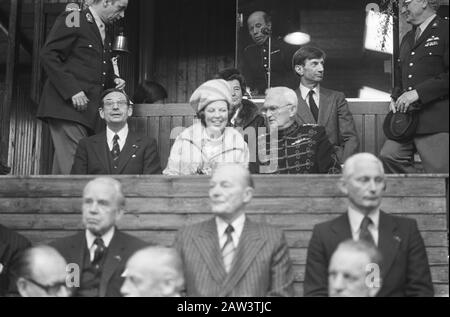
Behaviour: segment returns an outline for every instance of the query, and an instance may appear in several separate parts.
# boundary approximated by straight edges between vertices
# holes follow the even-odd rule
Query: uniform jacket
[[[382,286],[377,295],[382,297],[425,296],[433,296],[434,293],[426,250],[415,220],[391,215],[380,211],[378,248],[382,256],[381,272]],[[347,212],[335,219],[315,226],[308,248],[304,287],[304,296],[328,296],[328,268],[331,256],[341,242],[353,238]]]
[[[399,58],[396,64],[396,88],[393,95],[394,98],[399,97],[404,91],[417,90],[419,97],[419,101],[413,105],[419,109],[419,122],[416,130],[417,134],[425,134],[445,132],[449,132],[449,22],[437,16],[427,27],[422,33],[416,43],[414,43],[415,31],[411,30],[404,36],[400,47]]]
[[[328,137],[336,152],[336,154],[341,164],[350,156],[356,153],[359,145],[359,141],[352,115],[350,111],[344,93],[320,87],[320,97],[318,121],[317,124],[324,127]],[[300,124],[307,124],[316,123],[308,105],[301,95],[300,89],[298,87],[296,91],[298,98],[297,119]]]
[[[42,94],[37,114],[38,118],[44,119],[52,118],[66,120],[79,123],[86,127],[90,131],[100,131],[103,123],[98,114],[99,98],[103,90],[114,86],[114,78],[111,60],[111,41],[107,31],[104,46],[99,30],[92,14],[88,9],[84,11],[64,12],[59,16],[49,34],[40,54],[42,65],[48,76]],[[89,100],[88,109],[83,112],[76,111],[70,98],[83,90]],[[66,23],[69,14],[76,14],[80,14],[79,27],[69,27]]]
[[[246,80],[248,86],[253,92],[256,88],[258,95],[264,95],[267,85],[268,51],[268,40],[262,45],[251,44],[244,49],[242,57],[242,72]],[[271,87],[284,86],[294,89],[298,86],[299,81],[292,69],[291,62],[295,47],[284,43],[282,39],[273,38],[272,42],[271,57]]]
[[[109,158],[110,152],[107,144],[106,131],[101,133],[81,140],[78,145],[73,164],[71,174],[123,174],[127,175],[140,174],[161,174],[161,168],[156,141],[152,138],[146,136],[142,136],[129,131],[125,144],[120,154],[119,163],[117,170],[109,163]]]
[[[242,234],[240,238],[230,272],[227,274],[224,267],[219,242],[216,222],[214,218],[207,221],[186,227],[179,232],[175,244],[181,255],[184,262],[185,275],[187,296],[240,297],[293,296],[293,286],[294,278],[291,264],[288,253],[288,247],[282,231],[267,225],[256,223],[246,219]]]

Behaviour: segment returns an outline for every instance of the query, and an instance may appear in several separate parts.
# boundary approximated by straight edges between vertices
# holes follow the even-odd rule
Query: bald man
[[[348,240],[341,243],[331,257],[328,273],[329,297],[374,297],[379,290],[382,282],[379,270],[381,262],[381,255],[375,246],[362,240],[356,241],[352,240]]]
[[[247,81],[247,84],[254,95],[264,95],[265,91],[268,87],[268,82],[267,73],[269,66],[269,34],[272,30],[272,23],[271,18],[265,11],[255,11],[249,15],[247,22],[249,34],[253,43],[244,48],[241,61],[243,74]],[[292,72],[291,65],[291,60],[296,47],[285,43],[281,38],[272,35],[271,60],[271,87],[276,86],[286,86],[293,89],[297,88],[299,81]]]
[[[138,251],[128,260],[124,274],[125,280],[121,290],[122,294],[127,297],[177,297],[181,296],[184,289],[184,279],[182,261],[177,251],[173,248],[158,246],[152,246]]]
[[[60,255],[56,249],[48,246],[38,246],[28,249],[22,253],[11,269],[13,275],[15,276],[17,289],[19,293],[22,297],[66,297],[70,295],[70,291],[66,284],[66,268],[67,264],[64,258]]]
[[[293,296],[293,286],[294,278],[286,241],[282,231],[269,225],[251,221],[245,214],[245,206],[252,200],[254,189],[254,183],[247,168],[238,164],[221,164],[214,170],[210,181],[209,194],[211,211],[214,217],[209,220],[183,228],[178,235],[175,244],[181,255],[184,264],[187,296],[240,297]]]
[[[119,231],[116,227],[124,212],[125,200],[121,183],[111,177],[100,177],[89,182],[83,190],[82,219],[84,231],[75,235],[55,241],[52,245],[64,256],[68,263],[75,263],[80,267],[80,287],[75,289],[74,295],[84,297],[121,296],[120,288],[123,283],[122,275],[126,261],[136,251],[146,245],[143,241]]]
[[[342,193],[348,197],[348,205],[347,212],[335,219],[315,226],[308,248],[304,288],[304,296],[327,296],[328,284],[328,268],[330,259],[340,242],[348,239],[363,240],[376,246],[379,250],[383,258],[381,265],[381,277],[384,282],[377,296],[401,297],[406,296],[433,296],[434,293],[428,260],[423,240],[418,229],[416,220],[387,214],[379,209],[386,186],[383,166],[380,160],[370,153],[359,153],[348,158],[344,164],[343,175],[338,185]]]

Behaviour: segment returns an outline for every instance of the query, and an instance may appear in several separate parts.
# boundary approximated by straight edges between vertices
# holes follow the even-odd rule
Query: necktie
[[[309,103],[310,109],[317,124],[318,120],[318,116],[319,110],[315,102],[313,97],[314,93],[313,89],[312,91],[311,89],[308,95],[309,95]]]
[[[235,247],[233,241],[231,233],[235,231],[234,230],[233,226],[229,225],[225,231],[226,236],[227,234],[227,239],[223,247],[222,248],[222,255],[225,269],[228,274],[230,270],[232,262],[234,258],[235,252]]]
[[[372,222],[372,221],[368,216],[364,217],[361,223],[360,230],[359,240],[363,240],[373,245],[375,245],[375,243],[372,235],[368,229],[368,227]]]
[[[116,133],[113,138],[113,145],[111,153],[112,153],[113,160],[116,166],[116,163],[119,158],[120,154],[120,147],[118,142],[119,138],[119,137]]]
[[[96,238],[94,241],[95,246],[96,244],[96,248],[94,252],[94,258],[92,262],[92,264],[96,265],[99,264],[105,252],[106,248],[106,247],[102,238]]]
[[[419,27],[417,27],[415,31],[415,37],[414,42],[415,44],[418,40],[421,34],[421,28]]]

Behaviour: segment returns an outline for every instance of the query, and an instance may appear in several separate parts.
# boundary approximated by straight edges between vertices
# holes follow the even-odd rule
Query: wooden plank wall
[[[339,176],[308,176],[255,176],[256,187],[255,198],[246,208],[251,219],[271,224],[282,228],[286,234],[295,271],[297,295],[301,296],[307,249],[313,225],[334,218],[346,209],[346,200],[335,186]],[[172,178],[161,176],[120,176],[127,198],[126,214],[118,227],[149,242],[171,245],[177,230],[182,226],[198,222],[211,217],[208,207],[208,177],[192,177]],[[63,177],[41,177],[21,178],[9,177],[0,178],[0,220],[2,224],[20,232],[36,243],[47,243],[52,240],[72,234],[81,228],[80,210],[82,189],[91,176]],[[416,219],[427,249],[436,295],[448,297],[448,259],[446,181],[445,176],[415,175],[413,176],[389,176],[387,180],[387,190],[382,206],[383,210],[399,215],[404,215]]]
[[[177,135],[182,131],[182,127],[187,127],[191,125],[194,119],[195,114],[192,108],[189,104],[166,104],[162,105],[148,104],[134,105],[133,117],[129,120],[131,130],[151,136],[157,140],[161,164],[163,168],[166,166],[171,147]],[[361,102],[353,101],[348,104],[352,113],[360,140],[359,152],[369,152],[378,155],[386,138],[384,135],[382,127],[384,119],[388,110],[389,102]]]
[[[156,15],[155,27],[154,78],[164,86],[168,92],[168,103],[183,103],[188,101],[191,94],[201,83],[209,79],[221,69],[234,66],[234,19],[235,1],[225,0],[216,0],[212,1],[204,0],[168,0],[164,1],[156,1],[155,8]]]

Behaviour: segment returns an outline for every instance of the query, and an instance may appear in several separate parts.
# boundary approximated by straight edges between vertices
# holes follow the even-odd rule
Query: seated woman
[[[214,79],[204,83],[194,91],[190,99],[190,104],[197,113],[197,117],[201,120],[196,120],[193,125],[183,131],[176,139],[171,150],[166,169],[162,173],[166,175],[194,175],[203,174],[210,175],[213,169],[217,163],[241,163],[247,166],[249,159],[249,154],[247,146],[241,134],[232,127],[228,127],[230,109],[232,101],[230,85],[225,81],[220,79]]]

